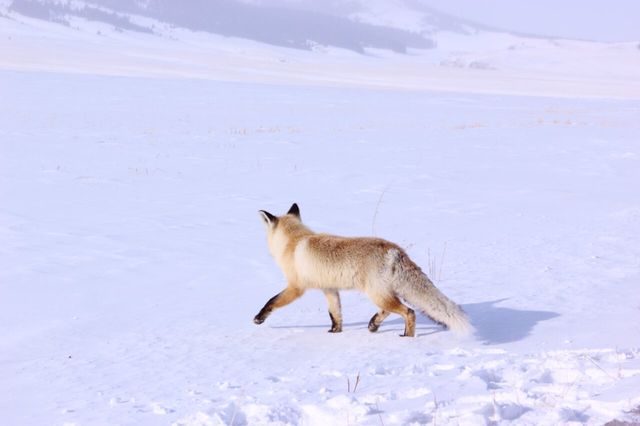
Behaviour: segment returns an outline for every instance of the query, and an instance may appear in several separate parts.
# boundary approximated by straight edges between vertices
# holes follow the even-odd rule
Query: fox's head
[[[312,232],[302,224],[301,220],[300,211],[298,206],[295,202],[286,214],[281,216],[276,216],[264,210],[259,210],[259,213],[266,227],[268,243],[271,254],[277,259],[281,257],[284,253],[288,244],[298,237],[308,234]]]

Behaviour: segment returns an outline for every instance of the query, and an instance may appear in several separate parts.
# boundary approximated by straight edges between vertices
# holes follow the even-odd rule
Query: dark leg
[[[332,333],[337,333],[342,331],[342,325],[341,304],[338,290],[324,290],[324,293],[327,299],[329,310],[329,315],[331,319],[332,324],[331,329],[328,331]]]
[[[370,332],[374,332],[378,331],[379,328],[382,323],[390,314],[390,312],[382,310],[375,314],[374,315],[369,322],[368,327],[368,328]]]
[[[269,300],[260,311],[254,318],[254,323],[258,324],[262,324],[271,313],[274,310],[281,307],[286,305],[292,302],[301,296],[305,292],[302,290],[297,288],[291,287],[287,287],[287,288]]]
[[[380,307],[382,311],[394,313],[401,315],[405,321],[405,328],[403,337],[411,337],[415,336],[415,315],[414,311],[403,304],[397,296],[393,295],[386,295],[382,296],[375,294],[368,294],[374,303]],[[374,327],[376,323],[374,319],[379,318],[377,313],[372,319]],[[377,328],[373,329],[377,331]]]

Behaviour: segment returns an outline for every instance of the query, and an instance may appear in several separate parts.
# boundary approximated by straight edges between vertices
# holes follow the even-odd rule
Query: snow
[[[407,57],[386,53],[364,56],[338,50],[302,52],[178,31],[177,41],[140,34],[95,34],[31,20],[1,18],[0,94],[0,417],[3,424],[174,424],[178,425],[257,424],[602,424],[614,419],[637,421],[640,402],[640,250],[636,241],[640,231],[640,98],[627,45],[584,44],[583,60],[600,50],[619,52],[608,78],[593,55],[593,70],[583,72],[540,65],[542,86],[515,78],[525,61],[500,56],[504,73],[488,78],[489,70],[465,68],[456,73],[432,62],[431,53]],[[332,334],[323,294],[314,291],[275,313],[260,327],[251,321],[263,304],[283,287],[282,275],[269,255],[258,208],[280,215],[295,201],[300,205],[303,220],[314,230],[345,235],[376,235],[401,244],[443,292],[466,309],[477,333],[462,339],[419,316],[416,339],[400,338],[402,318],[391,316],[376,334],[368,333],[367,322],[376,309],[361,293],[343,293],[344,333]],[[567,40],[565,50],[532,50],[549,63],[578,46]],[[214,51],[222,55],[209,62],[200,55]],[[412,82],[411,71],[427,77]]]

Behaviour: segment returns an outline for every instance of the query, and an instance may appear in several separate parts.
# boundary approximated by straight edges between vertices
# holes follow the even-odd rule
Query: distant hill
[[[368,13],[361,8],[351,9],[351,13],[339,15],[335,5],[322,12],[316,8],[286,7],[286,2],[276,6],[227,0],[184,0],[179,2],[172,0],[150,0],[142,1],[120,0],[70,1],[39,0],[12,0],[8,9],[23,15],[66,25],[74,18],[81,18],[111,25],[123,31],[135,31],[158,34],[162,31],[159,27],[136,18],[143,17],[148,18],[177,27],[232,37],[248,39],[263,43],[300,49],[310,49],[316,45],[340,47],[362,53],[368,48],[384,49],[404,53],[410,48],[426,49],[434,47],[435,43],[427,31],[418,31],[414,28],[404,29],[396,25],[388,25],[375,19],[375,14]],[[446,22],[448,28],[455,26],[452,22]]]

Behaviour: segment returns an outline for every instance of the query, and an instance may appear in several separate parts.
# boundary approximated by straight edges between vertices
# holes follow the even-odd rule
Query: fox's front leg
[[[332,333],[337,333],[342,331],[342,324],[341,305],[339,293],[337,290],[324,290],[324,293],[327,299],[329,309],[329,313],[332,324],[331,329],[328,331]]]
[[[268,301],[260,311],[254,318],[254,323],[258,324],[262,324],[271,313],[275,309],[279,308],[288,304],[292,302],[301,296],[304,292],[303,290],[293,287],[286,287],[283,291],[279,293]]]

